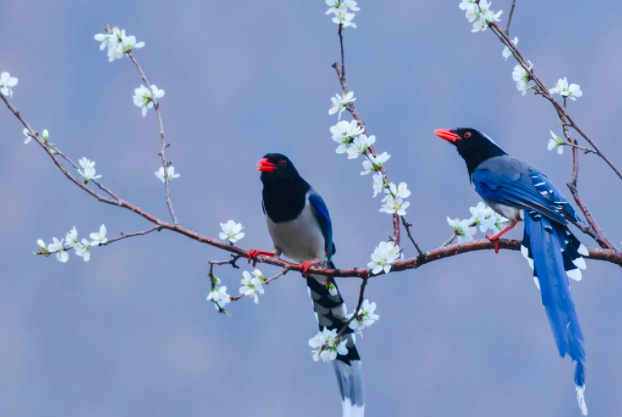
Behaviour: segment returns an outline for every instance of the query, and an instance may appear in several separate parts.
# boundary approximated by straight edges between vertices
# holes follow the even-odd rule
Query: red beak
[[[277,168],[275,164],[272,163],[266,158],[259,160],[257,169],[260,171],[265,172],[271,172],[275,170]]]
[[[433,132],[437,135],[437,136],[443,139],[447,140],[451,142],[455,142],[457,140],[462,138],[450,129],[438,129]]]

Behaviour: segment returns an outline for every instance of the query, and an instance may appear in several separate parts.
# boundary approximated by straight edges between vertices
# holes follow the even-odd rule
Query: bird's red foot
[[[495,253],[498,253],[499,251],[499,236],[497,235],[486,235],[486,238],[493,242],[494,243],[494,247]]]
[[[257,261],[253,258],[255,258],[260,255],[270,256],[274,256],[275,254],[270,252],[260,251],[256,249],[252,249],[248,251],[248,255],[247,255],[249,263],[253,262],[253,267],[256,266]]]
[[[314,259],[309,261],[304,262],[301,264],[302,270],[302,275],[303,277],[307,277],[308,271],[310,267],[318,263],[318,259]]]

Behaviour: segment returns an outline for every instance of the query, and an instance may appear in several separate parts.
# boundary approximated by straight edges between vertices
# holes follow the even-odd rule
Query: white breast
[[[272,238],[275,248],[276,254],[282,253],[293,260],[299,263],[316,259],[321,263],[327,260],[325,249],[325,240],[322,234],[320,226],[314,212],[307,199],[305,206],[301,214],[294,220],[285,222],[275,223],[266,215],[269,232]]]
[[[490,207],[497,213],[510,220],[511,221],[515,220],[520,221],[524,220],[524,215],[523,209],[520,209],[503,204],[484,198],[483,197],[484,202]]]

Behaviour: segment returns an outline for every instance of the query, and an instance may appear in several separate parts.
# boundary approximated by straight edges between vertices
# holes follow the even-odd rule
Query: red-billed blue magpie
[[[588,415],[584,398],[585,382],[585,353],[582,333],[569,287],[568,278],[581,280],[581,270],[586,268],[585,262],[581,255],[588,255],[587,250],[571,232],[566,224],[580,222],[575,211],[568,201],[548,178],[532,165],[509,156],[488,136],[474,129],[459,128],[454,130],[440,129],[435,131],[436,135],[452,143],[466,163],[471,183],[477,192],[493,210],[512,221],[508,227],[496,235],[487,237],[495,242],[495,249],[498,253],[498,238],[515,226],[518,221],[524,220],[525,226],[521,251],[533,269],[534,280],[541,292],[542,299],[559,352],[563,358],[567,354],[577,363],[574,377],[579,405],[583,414]]]
[[[303,276],[312,264],[316,263],[326,265],[334,269],[332,257],[335,253],[330,215],[324,201],[299,174],[290,160],[282,154],[273,153],[266,155],[257,163],[263,185],[263,210],[266,216],[268,229],[274,244],[274,253],[253,250],[249,252],[249,260],[260,254],[271,256],[282,254],[303,265]],[[361,362],[355,343],[355,336],[349,327],[345,333],[348,351],[347,355],[338,355],[334,364],[343,403],[343,417],[364,417],[364,401]],[[327,277],[309,274],[307,278],[308,288],[320,329],[342,330],[347,312],[345,304],[335,284],[335,289],[329,292]]]

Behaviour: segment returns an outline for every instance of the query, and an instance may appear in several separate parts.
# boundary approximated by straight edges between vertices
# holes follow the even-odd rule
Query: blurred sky
[[[244,248],[272,248],[260,205],[261,186],[255,162],[270,151],[288,154],[304,177],[324,196],[333,217],[338,267],[363,266],[391,226],[390,216],[379,212],[380,199],[372,200],[371,177],[360,177],[361,163],[336,154],[328,129],[337,119],[327,115],[331,96],[341,90],[331,65],[339,58],[338,39],[323,0],[305,1],[79,1],[3,0],[0,30],[0,69],[20,78],[12,101],[36,130],[49,129],[51,140],[75,159],[93,158],[105,184],[131,202],[167,220],[162,184],[153,174],[159,168],[157,125],[153,112],[143,118],[131,99],[141,81],[127,57],[111,64],[92,37],[106,24],[121,26],[147,45],[136,54],[151,82],[166,91],[161,107],[170,148],[167,153],[181,177],[172,182],[172,196],[182,225],[214,237],[221,223],[233,218],[245,225]],[[61,237],[75,225],[82,238],[105,222],[111,236],[148,228],[147,222],[128,211],[101,204],[66,180],[36,144],[23,145],[22,125],[4,109],[0,113],[0,177],[0,227],[4,234],[0,249],[0,416],[297,416],[340,415],[340,401],[331,365],[313,362],[307,341],[318,331],[303,279],[292,272],[268,287],[258,306],[246,299],[229,307],[233,319],[218,315],[205,298],[209,290],[206,260],[227,258],[225,253],[166,231],[94,249],[88,264],[72,254],[69,263],[32,256],[38,238]],[[544,99],[518,93],[510,76],[515,63],[501,57],[502,46],[490,31],[472,34],[458,2],[360,1],[356,28],[345,31],[348,82],[369,132],[377,136],[377,149],[393,155],[386,168],[393,182],[406,181],[413,192],[407,216],[423,249],[434,249],[451,234],[445,217],[466,217],[479,199],[470,186],[464,164],[452,147],[432,134],[433,129],[471,126],[487,132],[508,152],[541,168],[564,190],[572,168],[569,151],[560,156],[546,149],[550,128],[560,133],[555,113]],[[366,296],[377,303],[381,320],[358,342],[365,369],[368,416],[578,416],[570,359],[560,359],[528,265],[519,252],[486,252],[459,256],[370,282]],[[569,105],[572,115],[619,167],[622,163],[620,147],[622,2],[607,2],[586,12],[585,1],[518,1],[511,33],[548,87],[564,76],[580,85],[585,95]],[[622,302],[622,275],[615,265],[590,261],[583,281],[572,286],[587,345],[587,401],[592,416],[622,415]],[[586,156],[581,161],[580,192],[610,239],[617,244],[622,239],[620,182],[596,156]],[[242,271],[219,267],[217,273],[231,292],[237,292]],[[350,305],[355,301],[359,280],[338,281]],[[504,25],[511,1],[494,1],[494,10],[504,9]],[[522,238],[520,227],[509,236]],[[266,275],[278,269],[261,266]],[[415,253],[405,242],[407,257]]]

